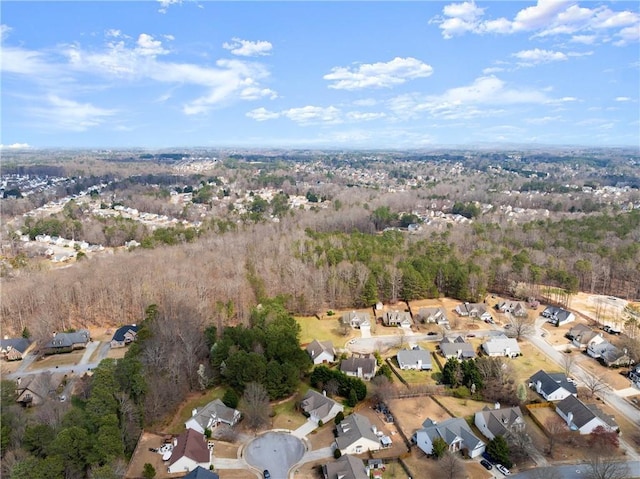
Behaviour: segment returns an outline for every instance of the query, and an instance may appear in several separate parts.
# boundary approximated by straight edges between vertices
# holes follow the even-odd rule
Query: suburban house
[[[397,361],[400,369],[405,370],[411,369],[418,370],[432,370],[431,352],[417,347],[413,349],[402,349],[397,354]]]
[[[317,423],[321,420],[326,423],[335,417],[339,412],[344,411],[344,406],[329,398],[326,395],[310,389],[303,398],[300,404],[303,411],[308,415],[310,420]]]
[[[393,310],[395,311],[387,311],[383,316],[383,325],[387,326],[410,327],[413,323],[411,316],[409,312],[403,311]]]
[[[78,330],[80,331],[68,333],[54,333],[52,339],[46,343],[43,349],[45,355],[71,352],[72,350],[85,348],[90,339],[90,333],[86,330]]]
[[[630,380],[635,387],[640,388],[640,363],[638,363],[629,371],[628,376]]]
[[[488,356],[497,357],[510,357],[512,358],[521,355],[520,349],[516,339],[514,338],[509,338],[503,335],[492,337],[482,344],[482,349]]]
[[[600,342],[591,342],[587,348],[587,354],[593,358],[600,359],[602,363],[609,367],[627,366],[632,362],[630,357],[627,353],[626,349],[620,349],[615,346],[605,339]]]
[[[347,417],[337,425],[336,447],[340,450],[343,455],[348,454],[358,454],[370,451],[375,451],[381,449],[381,444],[379,439],[376,435],[372,426],[368,418],[357,413],[353,413]]]
[[[450,452],[465,451],[469,457],[474,458],[483,453],[485,449],[485,444],[475,436],[464,418],[452,418],[439,423],[429,419],[425,420],[420,429],[414,433],[412,439],[422,451],[429,455],[433,453],[433,441],[441,437],[447,444]]]
[[[565,421],[571,430],[580,432],[580,434],[590,434],[596,428],[600,426],[609,431],[619,431],[618,426],[613,416],[607,415],[594,404],[586,404],[579,400],[575,396],[571,395],[559,402],[556,406],[556,411]]]
[[[493,410],[486,407],[481,411],[475,413],[474,422],[476,426],[485,437],[491,440],[497,436],[506,436],[509,434],[521,434],[526,428],[522,412],[519,407],[506,408],[502,409],[498,402]]]
[[[191,418],[185,422],[186,429],[192,429],[203,435],[206,429],[212,429],[216,427],[221,423],[231,426],[235,425],[241,419],[241,413],[235,409],[228,407],[218,398],[199,409],[193,409]]]
[[[10,338],[6,337],[0,341],[0,356],[7,361],[21,360],[32,342],[28,339],[24,338]]]
[[[17,380],[16,393],[16,402],[26,407],[41,405],[47,398],[55,397],[55,389],[51,381],[51,375],[47,374],[42,374]]]
[[[577,392],[576,386],[568,380],[567,376],[563,373],[550,373],[540,370],[529,378],[529,386],[534,389],[547,401],[560,401],[571,395],[576,396]]]
[[[208,470],[212,462],[211,451],[208,446],[207,440],[203,434],[193,429],[188,429],[174,440],[174,447],[169,461],[168,470],[169,473],[187,472],[194,470],[199,466]]]
[[[476,357],[476,352],[472,344],[466,342],[462,336],[458,336],[453,339],[447,337],[443,338],[439,344],[441,354],[447,359],[454,358],[462,360],[463,359],[470,359]]]
[[[342,323],[348,325],[353,328],[357,329],[361,329],[364,327],[371,327],[371,321],[369,313],[356,311],[352,311],[344,314],[341,319]]]
[[[496,305],[496,309],[503,313],[508,313],[516,317],[526,317],[528,313],[527,307],[525,303],[521,301],[504,301]]]
[[[439,325],[449,324],[449,322],[447,318],[445,309],[441,307],[430,307],[428,308],[420,308],[418,312],[418,316],[420,320],[425,323],[435,323]]]
[[[553,306],[549,306],[540,314],[545,318],[547,318],[548,322],[558,327],[573,321],[576,319],[574,314],[562,308],[557,307]]]
[[[322,473],[324,479],[369,479],[369,475],[363,461],[356,457],[347,454],[342,456],[334,462],[322,465]]]
[[[601,353],[601,361],[608,367],[616,367],[627,366],[631,364],[632,362],[631,358],[628,354],[626,348],[621,349],[614,346],[612,348],[608,348]]]
[[[578,324],[573,327],[566,333],[566,337],[571,340],[573,345],[578,348],[585,349],[593,342],[597,343],[604,341],[604,340],[601,334],[593,330],[588,326],[583,324]]]
[[[135,340],[137,336],[137,332],[139,328],[137,325],[133,324],[131,325],[126,325],[118,328],[114,334],[110,343],[111,348],[115,348],[124,347]]]
[[[369,380],[373,378],[376,372],[377,366],[376,359],[371,355],[369,356],[357,357],[353,356],[342,361],[340,365],[340,370],[348,376],[353,376],[365,380]]]
[[[185,476],[181,479],[219,479],[219,475],[212,471],[204,468],[200,466],[198,466]]]
[[[601,358],[603,353],[608,349],[616,348],[608,341],[604,339],[598,342],[596,341],[590,343],[587,348],[587,354],[591,357],[595,359]]]
[[[335,361],[335,350],[332,341],[319,341],[314,339],[306,348],[307,353],[309,354],[314,364],[331,363]]]
[[[493,319],[491,314],[488,310],[487,305],[483,303],[470,303],[466,302],[462,303],[455,308],[455,312],[459,315],[463,317],[478,318],[482,320],[491,320]]]

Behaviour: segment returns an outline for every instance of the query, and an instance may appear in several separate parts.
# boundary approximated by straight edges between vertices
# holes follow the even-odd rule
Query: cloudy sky
[[[554,0],[450,3],[433,1],[355,2],[219,2],[176,0],[149,1],[1,2],[1,101],[1,143],[7,147],[145,147],[200,146],[388,148],[520,143],[552,145],[639,146],[640,3],[633,1],[606,2]]]

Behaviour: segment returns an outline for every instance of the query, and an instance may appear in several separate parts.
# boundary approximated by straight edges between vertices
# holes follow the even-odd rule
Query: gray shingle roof
[[[551,394],[557,390],[563,388],[572,394],[576,394],[577,390],[576,386],[567,380],[567,376],[562,373],[548,373],[542,370],[540,370],[533,375],[528,381],[532,384],[536,384],[539,380],[541,384],[541,390],[547,395]]]
[[[362,437],[369,439],[377,443],[379,442],[377,436],[373,433],[370,421],[366,417],[356,413],[354,413],[346,417],[337,427],[337,434],[336,443],[339,449],[345,449]]]

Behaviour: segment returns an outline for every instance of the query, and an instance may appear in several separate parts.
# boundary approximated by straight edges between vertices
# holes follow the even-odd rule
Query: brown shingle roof
[[[169,465],[171,465],[181,458],[186,456],[198,463],[206,463],[210,461],[210,453],[204,435],[192,429],[186,429],[188,430],[177,438],[177,444],[174,448],[170,460]]]

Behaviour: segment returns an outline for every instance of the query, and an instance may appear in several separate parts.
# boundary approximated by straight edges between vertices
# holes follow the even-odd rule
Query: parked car
[[[269,471],[268,470],[264,470],[263,473],[263,478],[266,479],[271,479],[271,476]]]
[[[493,467],[491,463],[485,459],[482,459],[480,462],[482,466],[486,468],[487,470],[491,470]]]
[[[496,467],[496,469],[505,475],[510,475],[510,471],[504,466],[501,464],[497,464]]]

